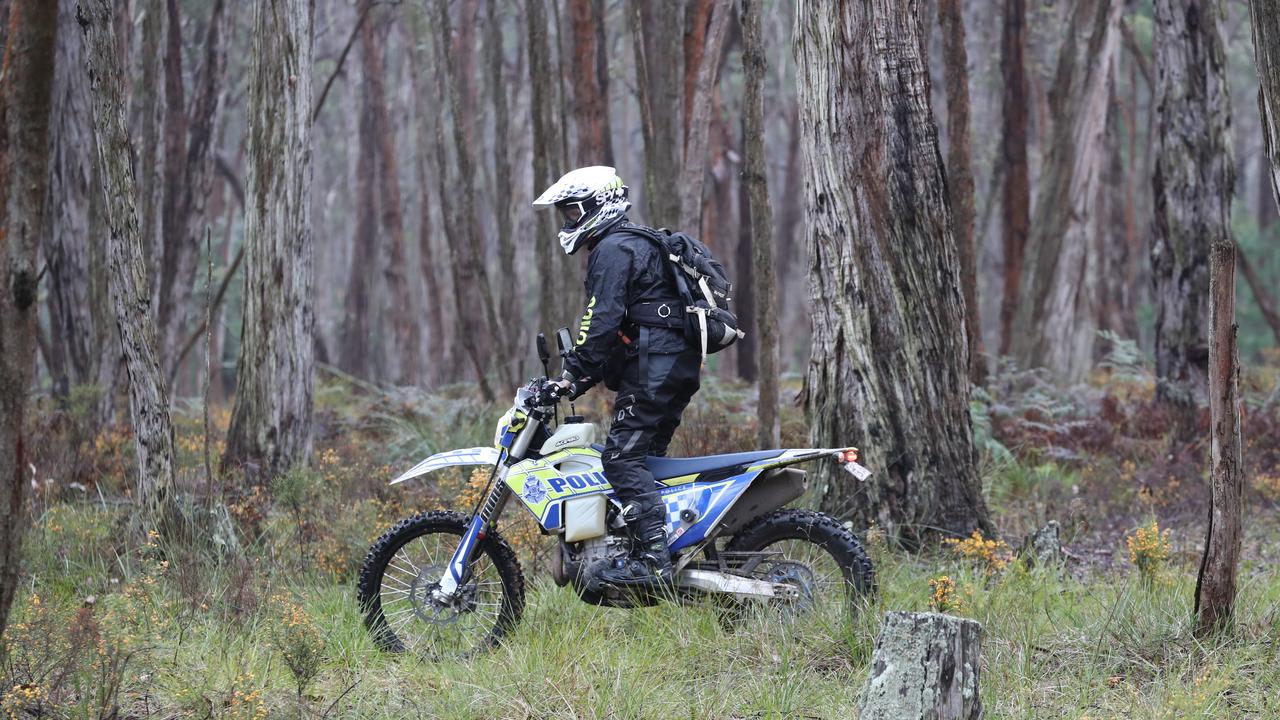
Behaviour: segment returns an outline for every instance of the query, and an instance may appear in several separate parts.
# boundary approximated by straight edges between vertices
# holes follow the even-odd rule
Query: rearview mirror
[[[536,346],[539,358],[541,362],[544,366],[549,362],[550,355],[546,339],[544,334],[539,332],[536,337]]]
[[[571,335],[568,329],[563,327],[557,330],[556,336],[559,353],[562,357],[568,354],[573,346]]]

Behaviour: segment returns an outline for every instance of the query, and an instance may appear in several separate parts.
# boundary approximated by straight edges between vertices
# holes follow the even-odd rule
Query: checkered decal
[[[691,508],[699,512],[699,520],[710,499],[712,488],[708,487],[688,489],[667,495],[664,499],[667,511],[667,526],[677,528],[681,526],[680,514],[683,510]]]

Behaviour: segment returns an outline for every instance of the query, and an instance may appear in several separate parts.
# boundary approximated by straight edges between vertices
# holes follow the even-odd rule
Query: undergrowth
[[[32,521],[25,546],[25,577],[5,639],[8,652],[0,666],[0,720],[35,718],[839,718],[855,716],[881,617],[886,610],[944,611],[983,623],[981,692],[988,717],[1195,718],[1280,716],[1280,645],[1279,525],[1273,512],[1280,495],[1280,420],[1257,399],[1267,379],[1253,381],[1246,421],[1249,512],[1235,623],[1224,634],[1199,639],[1190,632],[1191,604],[1203,511],[1202,447],[1169,452],[1166,422],[1152,400],[1150,376],[1129,346],[1117,345],[1090,384],[1065,389],[1007,365],[974,395],[972,408],[987,497],[1000,537],[973,536],[908,554],[890,547],[878,527],[861,533],[877,569],[879,596],[846,623],[784,622],[757,614],[731,632],[715,607],[666,605],[629,611],[595,608],[551,583],[545,570],[551,546],[517,505],[508,509],[501,526],[520,556],[531,584],[524,620],[499,648],[465,661],[434,663],[379,653],[362,625],[353,587],[354,572],[372,540],[399,517],[442,506],[470,511],[487,476],[457,472],[390,487],[387,482],[415,460],[438,450],[489,444],[501,407],[474,402],[460,392],[424,393],[403,389],[362,396],[330,385],[320,390],[319,435],[312,462],[268,483],[243,473],[203,478],[204,432],[199,408],[178,408],[179,491],[196,507],[220,508],[228,522],[218,535],[164,538],[128,534],[133,438],[118,425],[88,431],[76,404],[35,412]],[[686,417],[671,453],[690,456],[755,447],[752,389],[711,380]],[[1069,548],[1066,564],[1031,568],[1018,553],[1024,533],[1057,519]],[[783,446],[809,444],[798,407],[783,403]],[[210,446],[218,452],[229,417],[215,409]],[[577,408],[590,418],[608,414],[601,398],[589,398]]]

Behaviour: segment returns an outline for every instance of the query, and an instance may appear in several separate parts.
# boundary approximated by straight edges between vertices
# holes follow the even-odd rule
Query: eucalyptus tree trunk
[[[309,455],[312,439],[314,370],[313,249],[310,219],[312,174],[312,113],[313,5],[307,0],[260,0],[254,9],[249,86],[249,118],[244,307],[240,352],[236,374],[236,395],[222,466],[254,463],[267,475],[283,472]]]
[[[673,180],[679,176],[683,148],[681,86],[683,55],[681,44],[683,14],[680,0],[629,0],[627,9],[635,58],[637,88],[644,152],[644,193],[646,213],[645,222],[655,227],[672,226],[679,220],[681,209],[678,183]],[[687,228],[692,233],[698,228]]]
[[[1017,310],[1025,252],[1030,226],[1030,184],[1027,152],[1028,138],[1028,93],[1025,63],[1026,29],[1026,0],[1004,0],[1004,14],[1001,41],[1001,64],[1003,93],[1002,110],[1002,130],[999,161],[1004,175],[1001,201],[1002,213],[1003,287],[1000,311],[1000,334],[999,355],[1007,355],[1011,348],[1013,320]]]
[[[569,168],[560,139],[560,127],[555,110],[555,97],[549,79],[553,74],[549,40],[547,36],[547,0],[526,0],[526,24],[532,136],[532,199],[537,196]],[[576,265],[565,256],[556,239],[558,227],[555,212],[540,212],[535,215],[535,231],[534,240],[539,279],[538,293],[539,327],[548,330],[573,323],[572,311],[565,308],[576,306],[583,297],[576,280]]]
[[[182,122],[166,126],[166,134],[173,137],[171,149],[166,154],[166,175],[170,178],[165,189],[163,272],[160,278],[159,310],[161,350],[171,388],[179,370],[181,347],[188,331],[192,314],[192,291],[196,284],[196,270],[202,251],[207,223],[206,204],[211,191],[215,159],[215,144],[224,92],[227,36],[231,29],[231,13],[226,12],[226,0],[215,0],[212,4],[203,47],[204,56],[194,84],[189,113],[180,105],[169,114]],[[180,41],[180,36],[170,42],[170,74],[180,73]],[[172,107],[175,94],[180,102],[182,97],[182,79],[177,76],[166,83],[167,102]],[[176,10],[170,13],[170,28],[176,25]],[[178,33],[175,28],[170,31],[171,39]]]
[[[139,52],[141,75],[136,97],[131,100],[141,118],[141,132],[137,148],[138,180],[138,205],[141,239],[149,287],[156,288],[157,260],[163,247],[160,241],[161,223],[161,211],[164,193],[161,132],[164,101],[164,86],[161,76],[167,13],[165,6],[166,0],[137,0],[137,10],[141,17],[141,46]],[[126,55],[121,53],[121,63],[127,66]]]
[[[1211,418],[1211,496],[1205,546],[1196,582],[1194,609],[1197,631],[1201,633],[1221,627],[1232,615],[1237,588],[1237,575],[1242,538],[1241,512],[1244,489],[1241,425],[1241,399],[1239,391],[1239,365],[1234,307],[1235,300],[1234,245],[1229,239],[1219,238],[1212,242],[1210,253],[1209,346],[1209,398]]]
[[[761,0],[742,0],[741,7],[745,85],[743,105],[744,121],[744,170],[742,179],[749,197],[749,224],[755,285],[757,350],[759,442],[764,448],[779,445],[778,385],[779,379],[778,335],[772,212],[768,189],[764,140],[764,79],[768,68],[762,33]]]
[[[732,0],[714,0],[697,73],[697,80],[688,114],[688,129],[685,137],[682,170],[679,178],[680,210],[680,229],[695,234],[700,233],[703,203],[703,187],[708,165],[708,147],[713,95],[718,75],[719,62],[732,12]]]
[[[1258,100],[1265,148],[1270,163],[1271,185],[1274,200],[1280,209],[1280,0],[1250,0],[1255,62],[1258,69],[1260,84]]]
[[[1092,241],[1096,233],[1095,216],[1103,164],[1112,67],[1119,38],[1118,26],[1124,3],[1115,0],[1080,0],[1073,8],[1060,51],[1050,100],[1054,121],[1040,180],[1011,338],[1011,350],[1023,367],[1045,367],[1064,382],[1081,382],[1093,366],[1098,314],[1096,309],[1101,262]]]
[[[922,60],[916,2],[825,3],[809,0],[799,5],[795,48],[805,169],[813,339],[805,396],[813,443],[820,447],[859,446],[875,476],[861,484],[830,463],[816,471],[824,509],[865,528],[875,522],[905,543],[912,546],[940,533],[965,535],[976,528],[991,531],[981,491],[969,414],[968,352],[958,260],[930,101],[928,76]]]
[[[1174,440],[1187,440],[1194,435],[1199,401],[1206,393],[1208,356],[1206,340],[1209,282],[1208,254],[1211,243],[1231,241],[1230,213],[1234,179],[1234,168],[1229,133],[1231,119],[1221,25],[1223,12],[1218,0],[1155,0],[1155,51],[1157,119],[1157,157],[1152,181],[1155,209],[1151,254],[1156,312],[1156,398],[1174,414]]]
[[[65,398],[73,386],[91,385],[97,381],[97,370],[101,356],[96,340],[90,293],[90,245],[102,238],[91,237],[89,225],[90,183],[93,179],[93,153],[84,150],[93,141],[87,79],[83,62],[83,39],[75,22],[76,0],[58,0],[58,34],[52,93],[48,197],[44,205],[41,245],[47,266],[50,337],[54,356],[62,361],[61,367],[50,367],[55,394]]]
[[[986,362],[983,348],[978,298],[977,251],[974,234],[975,218],[974,182],[971,157],[968,58],[965,46],[965,30],[960,0],[938,0],[939,20],[942,30],[947,106],[947,136],[948,140],[947,173],[949,195],[954,221],[954,232],[960,259],[960,276],[966,311],[965,325],[970,353],[969,377],[974,383],[980,385],[986,380]]]
[[[605,24],[603,3],[599,0],[569,0],[569,18],[572,29],[572,60],[569,64],[569,74],[573,91],[573,115],[577,133],[577,143],[574,155],[576,166],[612,164],[612,150],[610,133],[609,106],[605,81],[607,77],[607,54],[600,41],[599,33]]]
[[[39,281],[37,258],[48,188],[49,129],[58,11],[57,3],[46,0],[15,0],[11,7],[3,61],[4,81],[0,88],[0,206],[5,214],[0,240],[0,390],[0,635],[4,630],[19,580],[22,542],[27,518],[26,489],[33,480],[28,475],[23,427],[36,350]]]
[[[176,529],[177,513],[173,494],[174,470],[174,433],[169,408],[169,392],[160,364],[159,351],[136,203],[137,189],[129,157],[130,138],[124,122],[123,74],[112,24],[113,15],[110,0],[82,0],[77,15],[86,41],[86,68],[90,78],[95,132],[95,146],[101,170],[101,191],[107,199],[105,212],[109,228],[107,241],[108,287],[115,313],[128,377],[131,415],[138,457],[138,500],[141,506],[140,519],[147,528]]]
[[[472,150],[466,140],[466,127],[469,120],[462,111],[463,82],[460,76],[459,64],[453,53],[445,50],[452,33],[447,0],[436,0],[436,26],[439,30],[437,78],[447,86],[447,92],[440,93],[448,106],[453,128],[453,141],[458,172],[458,181],[453,192],[441,193],[442,197],[456,201],[447,209],[453,213],[455,219],[447,236],[455,292],[457,333],[473,364],[483,397],[487,401],[494,397],[487,378],[491,365],[491,354],[487,339],[494,337],[500,328],[484,262],[480,254],[482,242],[475,219],[475,182]],[[443,157],[443,136],[438,134],[437,140]]]
[[[386,32],[372,16],[361,28],[361,51],[364,69],[365,87],[369,94],[373,138],[375,142],[378,167],[378,196],[381,225],[389,241],[386,256],[387,264],[384,273],[390,293],[389,321],[391,325],[392,355],[392,372],[399,383],[409,385],[418,381],[418,350],[420,335],[411,300],[406,276],[405,227],[395,134],[388,103],[383,49],[386,44]]]
[[[426,296],[425,318],[427,333],[427,379],[435,383],[450,375],[444,366],[449,344],[443,313],[444,296],[439,273],[441,253],[437,243],[433,243],[430,196],[433,186],[428,153],[433,146],[435,127],[441,121],[430,104],[425,76],[429,63],[427,53],[421,41],[415,42],[411,38],[425,38],[427,34],[425,12],[420,6],[410,9],[412,33],[409,45],[412,49],[412,61],[409,65],[415,108],[416,169],[419,187],[419,217],[418,221],[420,272],[425,284]],[[444,168],[437,168],[434,175],[438,177]],[[442,206],[440,212],[442,218],[448,210]]]
[[[500,334],[499,350],[505,362],[500,366],[502,378],[515,384],[520,382],[519,363],[511,362],[518,358],[524,336],[517,328],[523,328],[518,300],[518,278],[515,262],[515,242],[512,219],[513,202],[502,202],[496,208],[498,270],[497,303],[502,325],[510,329]],[[507,91],[509,84],[504,74],[505,56],[502,40],[502,17],[498,15],[497,3],[490,3],[487,8],[487,19],[491,32],[485,43],[487,56],[488,88],[494,114],[494,190],[497,197],[514,199],[515,195],[511,162],[510,119]],[[595,108],[596,112],[604,112],[607,121],[607,106],[602,105]]]
[[[360,85],[360,100],[356,142],[357,150],[354,205],[355,215],[353,248],[348,275],[339,355],[344,371],[372,381],[384,378],[385,354],[368,352],[368,348],[378,346],[374,329],[377,315],[376,270],[378,259],[378,205],[377,176],[379,149],[376,133],[374,85],[369,59],[362,49],[362,70],[364,82]],[[371,17],[362,25],[362,31],[372,25]]]

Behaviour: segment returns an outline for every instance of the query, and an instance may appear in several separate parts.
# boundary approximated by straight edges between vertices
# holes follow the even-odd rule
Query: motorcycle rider
[[[576,169],[563,176],[532,203],[538,209],[555,207],[565,220],[557,238],[569,256],[586,247],[589,253],[585,283],[587,301],[572,351],[566,358],[564,377],[546,387],[550,401],[562,395],[574,399],[601,381],[616,392],[610,429],[602,455],[603,470],[620,503],[631,540],[631,551],[625,564],[600,572],[599,581],[613,586],[658,588],[672,584],[672,567],[666,532],[666,507],[645,464],[646,455],[664,456],[684,410],[700,386],[701,353],[686,340],[683,330],[683,310],[668,261],[656,243],[629,230],[627,188],[612,167],[595,166]]]

